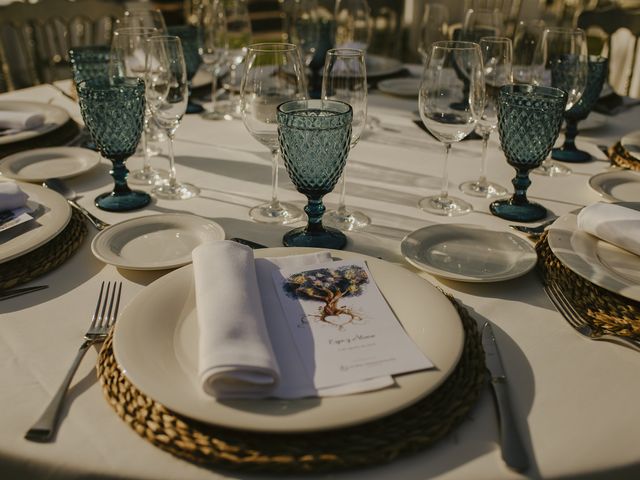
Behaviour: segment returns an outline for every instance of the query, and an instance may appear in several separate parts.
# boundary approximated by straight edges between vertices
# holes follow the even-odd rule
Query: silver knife
[[[507,465],[517,471],[525,471],[529,466],[529,459],[521,437],[516,426],[509,395],[507,379],[500,356],[494,334],[490,323],[486,322],[482,329],[482,342],[486,358],[486,364],[490,374],[490,381],[495,395],[500,425],[500,430],[502,457]]]

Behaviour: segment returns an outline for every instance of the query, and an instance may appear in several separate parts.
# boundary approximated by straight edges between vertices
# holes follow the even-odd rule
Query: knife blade
[[[48,285],[38,285],[40,286],[35,286],[19,288],[11,290],[4,291],[0,291],[0,301],[3,300],[12,298],[20,296],[29,293],[35,292],[44,289],[48,288]]]
[[[482,328],[482,344],[485,351],[486,365],[490,375],[490,382],[495,396],[500,426],[500,430],[502,457],[507,465],[517,471],[525,471],[529,466],[529,459],[521,437],[516,427],[509,394],[507,377],[502,362],[492,327],[487,321]]]

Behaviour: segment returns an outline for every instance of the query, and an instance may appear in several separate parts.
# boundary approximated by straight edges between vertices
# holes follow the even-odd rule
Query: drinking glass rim
[[[486,40],[494,42],[508,43],[512,41],[510,38],[505,36],[483,36],[485,37],[481,37],[478,43],[478,44],[483,41],[481,40]]]
[[[555,87],[531,84],[507,84],[500,87],[500,92],[513,93],[541,93],[545,95],[549,98],[560,99],[567,96],[567,93],[561,89]]]
[[[479,49],[479,44],[475,42],[456,40],[443,40],[443,41],[432,42],[432,49],[439,48],[445,48],[451,50],[473,50],[477,48]]]
[[[145,81],[138,77],[117,77],[122,82],[118,84],[112,82],[113,78],[106,79],[100,78],[86,79],[78,82],[77,87],[78,90],[89,88],[93,91],[108,91],[114,88],[124,88],[134,90],[138,89],[142,87],[144,93]],[[96,85],[89,85],[94,84]]]
[[[353,110],[350,104],[346,102],[340,100],[328,99],[297,99],[286,101],[277,106],[277,112],[287,115],[295,115],[305,110],[310,109],[308,108],[290,111],[284,111],[282,107],[288,104],[305,102],[307,105],[314,104],[320,105],[333,104],[337,104],[342,105],[347,107],[342,111],[337,111],[331,110],[338,115],[347,115]]]
[[[114,35],[117,33],[121,34],[122,33],[145,33],[149,32],[151,33],[156,32],[160,32],[159,28],[153,27],[120,27],[113,30]]]
[[[147,42],[156,41],[167,41],[165,40],[177,41],[181,43],[181,40],[179,36],[173,35],[165,35],[162,34],[158,35],[154,35],[145,39]]]
[[[586,36],[586,32],[582,29],[577,27],[566,27],[552,26],[548,26],[543,29],[543,35],[548,31],[550,32],[559,33],[580,34]]]
[[[297,46],[294,44],[286,42],[261,42],[257,43],[251,44],[247,46],[247,51],[264,52],[276,52],[281,51],[285,52],[297,50]]]
[[[361,49],[349,48],[333,48],[328,50],[327,51],[326,55],[331,55],[340,54],[344,56],[357,57],[364,56],[365,51]]]

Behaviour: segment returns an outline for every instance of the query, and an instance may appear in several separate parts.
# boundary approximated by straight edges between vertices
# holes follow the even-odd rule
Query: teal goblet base
[[[102,210],[117,212],[121,212],[134,210],[142,208],[146,206],[150,203],[151,199],[150,195],[142,191],[132,190],[123,194],[112,192],[102,194],[95,198],[95,205]]]
[[[574,145],[573,149],[563,147],[561,148],[554,148],[552,151],[551,158],[555,159],[560,161],[572,163],[583,163],[591,161],[592,157],[589,153],[578,149]]]
[[[288,247],[311,247],[337,249],[339,250],[344,248],[348,238],[339,230],[328,227],[324,227],[319,231],[312,231],[306,226],[294,229],[285,234],[283,238],[283,244]]]
[[[523,204],[519,204],[513,201],[513,198],[494,201],[490,206],[490,210],[492,214],[499,217],[510,221],[527,222],[532,222],[541,220],[547,217],[547,209],[541,205],[536,203],[530,202]]]

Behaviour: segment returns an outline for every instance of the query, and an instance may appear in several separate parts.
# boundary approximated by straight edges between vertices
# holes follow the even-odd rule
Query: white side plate
[[[69,120],[69,114],[62,108],[53,105],[33,102],[13,101],[0,101],[0,110],[10,111],[42,113],[45,117],[45,121],[43,125],[37,129],[27,130],[11,134],[0,136],[0,145],[8,144],[40,136],[45,134],[61,126]]]
[[[65,199],[56,192],[36,185],[25,183],[19,183],[20,188],[28,195],[28,205],[33,211],[32,215],[34,219],[4,232],[0,233],[0,263],[11,260],[32,251],[50,240],[60,233],[67,225],[71,216],[71,208]]]
[[[612,171],[603,172],[590,177],[589,182],[590,187],[598,193],[604,198],[611,201],[634,202],[640,201],[640,173],[629,170],[610,170]]]
[[[191,252],[199,245],[208,241],[221,240],[225,238],[225,233],[221,226],[214,222],[194,215],[180,214],[160,214],[131,219],[112,226],[95,235],[91,246],[93,254],[102,261],[120,268],[136,270],[160,270],[180,267],[191,262]]]
[[[405,237],[401,244],[401,251],[406,260],[413,265],[434,275],[453,280],[468,282],[495,282],[514,278],[525,274],[535,266],[537,259],[534,248],[529,242],[511,233],[492,231],[476,225],[454,225],[438,224],[416,230]]]
[[[377,84],[377,87],[381,92],[393,95],[405,97],[417,98],[421,80],[418,78],[395,78],[381,81]]]
[[[388,415],[412,404],[435,390],[450,374],[458,363],[464,342],[464,332],[459,316],[449,300],[428,282],[406,269],[384,261],[349,252],[331,251],[336,259],[365,259],[378,286],[404,328],[418,346],[435,363],[435,369],[398,376],[396,386],[377,391],[348,396],[289,400],[270,399],[256,400],[228,400],[221,402],[203,392],[197,375],[198,349],[198,330],[195,306],[193,267],[189,265],[168,274],[144,289],[127,305],[116,324],[113,346],[116,359],[134,385],[150,397],[177,412],[210,424],[239,429],[268,432],[308,432],[354,425]],[[318,250],[294,248],[268,248],[254,251],[257,257],[270,257],[306,253]]]
[[[367,77],[371,78],[395,74],[401,71],[404,67],[402,62],[396,59],[375,55],[367,54],[365,60],[367,72]]]
[[[569,213],[556,220],[548,229],[548,242],[552,251],[563,264],[574,272],[598,286],[636,301],[640,301],[640,257],[601,240],[577,228],[577,214]]]
[[[6,157],[0,161],[0,174],[21,181],[40,183],[49,178],[58,178],[62,179],[72,177],[87,172],[99,164],[100,158],[98,153],[84,148],[74,147],[52,147],[24,151]]]

